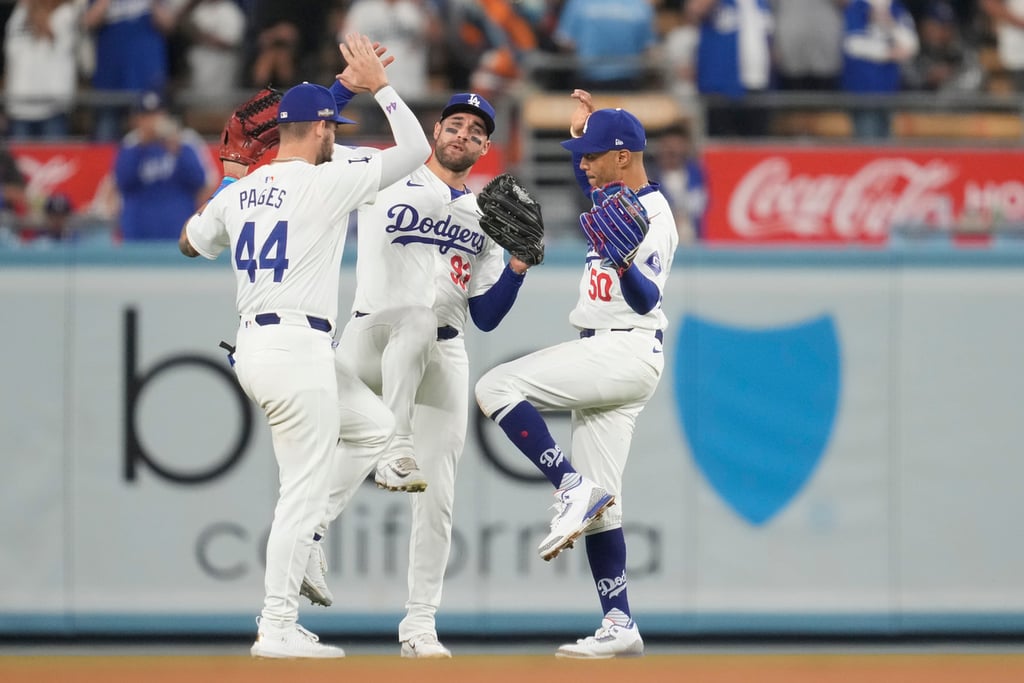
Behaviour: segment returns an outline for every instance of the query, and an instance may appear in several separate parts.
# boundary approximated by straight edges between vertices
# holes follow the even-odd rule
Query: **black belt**
[[[281,323],[281,319],[279,315],[275,313],[263,313],[261,314],[256,314],[253,319],[259,326],[276,325]],[[331,329],[331,323],[327,319],[306,315],[305,317],[310,327],[322,331],[330,333]]]
[[[588,328],[580,329],[580,338],[587,338],[595,336],[597,330]],[[663,331],[659,329],[654,331],[654,336],[659,342],[663,342]],[[610,331],[619,331],[626,332],[634,330],[636,328],[611,328]]]
[[[459,331],[451,325],[445,325],[437,328],[437,340],[440,341],[453,339],[459,335]],[[364,317],[370,314],[359,311],[354,311],[354,317],[357,318]]]

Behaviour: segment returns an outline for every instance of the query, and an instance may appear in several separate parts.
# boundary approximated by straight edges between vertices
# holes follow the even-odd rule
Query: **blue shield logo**
[[[675,391],[685,436],[699,468],[714,489],[740,516],[757,526],[765,523],[780,511],[805,484],[820,460],[831,434],[837,410],[840,387],[840,359],[838,338],[832,316],[823,316],[787,327],[760,329],[730,327],[687,314],[679,334],[676,358]]]

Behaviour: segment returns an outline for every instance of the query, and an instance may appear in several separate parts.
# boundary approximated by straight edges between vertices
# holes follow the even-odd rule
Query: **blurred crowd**
[[[659,90],[683,98],[702,98],[705,115],[701,132],[682,122],[670,130],[663,157],[694,163],[694,139],[719,136],[757,136],[769,133],[766,111],[743,103],[752,94],[779,92],[843,93],[876,103],[880,95],[911,91],[1013,94],[1024,92],[1024,0],[6,0],[0,0],[0,19],[4,21],[2,137],[15,141],[60,139],[72,136],[151,150],[134,156],[136,172],[165,181],[182,181],[182,192],[204,191],[217,169],[200,139],[215,134],[240,94],[267,83],[283,89],[304,80],[329,84],[340,67],[337,43],[345,33],[358,30],[384,43],[397,60],[389,70],[392,83],[411,103],[471,89],[495,101],[539,91],[569,92],[574,86],[596,91]],[[855,135],[865,138],[886,137],[890,128],[888,107],[864,105],[849,111]],[[128,168],[117,168],[106,181],[122,215],[133,187]],[[694,189],[668,170],[668,181],[681,197]],[[17,201],[17,185],[4,178],[4,202]],[[174,153],[174,164],[151,149],[154,144]],[[188,110],[189,126],[173,115],[148,116]],[[51,213],[58,218],[68,210],[58,198]]]
[[[1020,0],[21,0],[0,2],[5,27],[3,61],[6,130],[11,137],[60,137],[72,132],[110,141],[125,134],[133,96],[148,90],[198,106],[221,103],[238,91],[271,83],[283,88],[304,80],[328,83],[339,68],[337,41],[353,29],[383,41],[397,58],[390,75],[398,90],[410,99],[468,89],[496,98],[518,88],[614,90],[661,88],[678,93],[738,98],[746,93],[773,90],[827,90],[871,93],[901,90],[944,90],[1018,92],[1024,85],[1024,2]],[[759,134],[765,117],[724,105],[709,120],[709,134]],[[105,95],[76,120],[73,103],[89,91]],[[858,125],[866,133],[885,127],[876,117]]]

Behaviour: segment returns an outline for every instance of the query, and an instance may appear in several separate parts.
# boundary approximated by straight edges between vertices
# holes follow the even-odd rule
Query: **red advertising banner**
[[[728,243],[806,243],[823,244],[851,243],[884,244],[895,227],[904,226],[922,230],[978,232],[1002,223],[1024,223],[1024,150],[881,148],[718,147],[709,145],[702,154],[708,175],[709,197],[706,234],[709,241]]]
[[[62,193],[67,195],[76,212],[86,211],[102,201],[101,183],[112,170],[117,147],[113,144],[81,143],[44,144],[10,144],[10,150],[27,182],[27,195],[40,201],[53,194]]]
[[[10,144],[10,150],[27,182],[27,193],[30,198],[39,203],[55,193],[65,193],[69,198],[76,213],[90,213],[102,215],[116,212],[118,208],[117,192],[110,177],[118,145],[82,142],[54,144]],[[492,144],[491,149],[475,166],[467,183],[477,192],[488,181],[503,170],[503,151],[499,144]],[[210,144],[211,163],[215,163],[218,152],[217,144]]]

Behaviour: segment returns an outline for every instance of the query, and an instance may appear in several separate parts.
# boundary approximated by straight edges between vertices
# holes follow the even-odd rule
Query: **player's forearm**
[[[179,238],[179,249],[183,255],[192,258],[199,256],[199,252],[194,248],[188,238],[187,231],[188,223],[191,222],[191,217],[182,228]]]
[[[516,273],[511,266],[506,266],[497,282],[485,293],[469,299],[469,311],[475,325],[483,331],[490,331],[496,328],[501,321],[510,310],[516,300],[519,289],[525,279],[525,273]]]
[[[424,163],[430,154],[431,150],[418,118],[392,87],[386,86],[373,95],[388,119],[396,145],[381,152],[382,168],[381,188],[389,186],[410,173]]]
[[[620,286],[625,302],[637,313],[643,315],[651,311],[657,304],[661,297],[660,291],[656,283],[645,277],[634,263],[624,270],[620,277]]]
[[[355,93],[343,85],[340,81],[336,79],[329,89],[334,99],[339,112],[341,112],[355,96]]]

